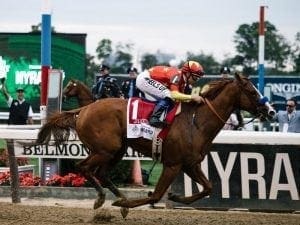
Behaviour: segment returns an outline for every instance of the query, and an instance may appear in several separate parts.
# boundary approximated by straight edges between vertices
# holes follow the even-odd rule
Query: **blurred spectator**
[[[138,74],[138,72],[136,68],[132,67],[130,68],[128,68],[127,72],[129,75],[129,79],[125,80],[122,84],[121,86],[121,90],[124,95],[125,98],[127,99],[131,97],[141,97],[142,92],[138,89],[136,87],[136,78]]]
[[[16,91],[17,95],[17,99],[13,99],[10,94],[9,94],[5,85],[3,85],[1,90],[5,97],[6,98],[9,109],[9,115],[8,124],[22,125],[29,124],[33,124],[33,118],[32,120],[33,115],[33,111],[31,105],[25,100],[24,95],[24,90],[22,87],[18,87]]]
[[[226,123],[222,129],[225,130],[236,130],[236,126],[237,128],[239,124],[239,121],[238,121],[236,113],[232,113],[229,118],[226,122]]]
[[[228,78],[230,74],[231,71],[230,71],[229,67],[225,66],[220,69],[220,73],[222,78]]]
[[[278,113],[276,115],[274,120],[278,122],[279,124],[279,131],[282,132],[291,132],[300,133],[300,112],[298,111],[296,111],[297,102],[295,98],[290,98],[292,99],[288,99],[286,103],[286,111],[278,111]]]
[[[92,89],[92,93],[94,97],[94,100],[105,98],[114,97],[122,97],[123,95],[121,91],[119,85],[118,87],[117,81],[116,79],[111,77],[110,74],[110,67],[107,65],[102,64],[100,68],[100,76],[97,76],[96,78],[96,82]]]

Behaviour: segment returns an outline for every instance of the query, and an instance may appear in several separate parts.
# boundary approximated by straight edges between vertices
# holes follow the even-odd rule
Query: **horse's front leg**
[[[156,186],[154,191],[149,197],[140,199],[121,199],[116,201],[111,205],[131,208],[147,204],[153,204],[157,202],[161,199],[168,188],[180,171],[181,169],[181,164],[173,166],[166,166],[164,165],[162,173]]]
[[[185,204],[189,204],[210,194],[212,189],[212,185],[205,176],[201,168],[201,163],[197,163],[190,167],[189,166],[183,169],[184,172],[191,177],[191,179],[200,184],[203,186],[203,191],[195,194],[191,196],[186,197],[177,195],[170,193],[169,192],[168,199],[173,201],[178,202]]]

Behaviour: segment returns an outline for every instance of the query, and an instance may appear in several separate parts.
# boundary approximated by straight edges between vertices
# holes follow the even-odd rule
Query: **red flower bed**
[[[32,173],[20,173],[19,176],[20,186],[39,186],[41,183],[41,178],[33,175]],[[10,172],[1,172],[0,175],[0,186],[5,186],[10,185]]]
[[[35,176],[31,173],[20,173],[19,179],[20,181],[20,186],[39,186],[41,183],[41,178],[37,176]]]
[[[39,186],[43,185],[50,186],[71,187],[79,187],[88,186],[88,184],[87,180],[83,177],[77,174],[70,173],[64,176],[54,175],[48,180],[44,183],[42,181],[40,177],[36,176],[35,176],[31,173],[21,173],[19,174],[20,186]],[[10,184],[10,172],[4,172],[0,173],[0,186],[9,186]]]
[[[57,175],[53,175],[50,179],[43,183],[41,178],[37,176],[35,176],[31,173],[19,173],[20,186],[37,186],[44,185],[49,186],[72,187],[77,187],[90,186],[85,178],[77,174],[71,173],[68,174],[64,176]],[[9,166],[8,155],[8,151],[5,149],[0,149],[0,166],[4,166],[8,167]],[[0,172],[0,186],[9,186],[10,184],[10,173],[8,172]],[[19,166],[27,165],[28,163],[28,159],[26,158],[17,158],[17,162]]]
[[[87,186],[87,180],[83,177],[77,174],[70,173],[64,176],[54,175],[52,178],[47,181],[46,180],[46,185],[49,186],[54,186],[71,187],[78,187]]]
[[[1,172],[0,175],[0,186],[5,186],[10,185],[10,173],[8,172]]]

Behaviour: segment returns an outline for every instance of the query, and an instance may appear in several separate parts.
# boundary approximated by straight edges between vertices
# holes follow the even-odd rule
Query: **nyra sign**
[[[202,169],[207,178],[213,183],[213,190],[211,195],[192,204],[193,207],[239,208],[278,210],[300,210],[299,194],[300,176],[300,168],[299,164],[300,156],[300,151],[299,146],[275,145],[258,145],[236,144],[214,144],[212,150],[202,163]],[[203,190],[202,186],[193,182],[185,173],[172,184],[172,192],[180,193],[186,197]],[[177,206],[176,202],[173,206]]]

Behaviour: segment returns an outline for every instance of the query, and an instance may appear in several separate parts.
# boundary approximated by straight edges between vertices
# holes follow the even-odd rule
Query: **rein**
[[[226,124],[226,122],[217,112],[211,103],[207,98],[204,98],[205,105],[206,104],[207,104],[209,108],[224,124]]]
[[[211,103],[207,98],[204,98],[204,103],[208,105],[209,109],[225,124],[230,125],[234,125],[231,123],[227,123],[217,112]],[[260,116],[255,116],[257,117],[254,117],[246,123],[243,123],[243,126],[250,123],[256,119],[256,118]]]

